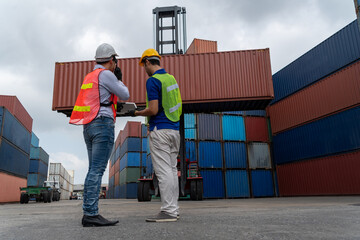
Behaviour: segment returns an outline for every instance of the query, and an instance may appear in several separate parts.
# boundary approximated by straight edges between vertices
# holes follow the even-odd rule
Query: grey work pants
[[[178,176],[177,165],[177,157],[179,152],[180,144],[180,136],[179,131],[168,129],[163,129],[159,130],[155,127],[153,131],[150,132],[149,141],[150,150],[153,164],[154,170],[159,182],[159,186],[161,198],[161,211],[165,212],[171,216],[176,217],[179,212],[178,200],[179,192]]]

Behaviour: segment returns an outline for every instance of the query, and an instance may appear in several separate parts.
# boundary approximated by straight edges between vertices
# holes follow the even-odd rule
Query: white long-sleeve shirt
[[[110,102],[110,98],[112,93],[116,95],[120,100],[126,100],[130,97],[128,88],[122,83],[124,82],[119,81],[113,73],[109,70],[103,70],[99,75],[99,86],[100,98],[100,102],[106,104]],[[113,118],[112,106],[101,106],[97,117],[101,116],[105,116]],[[100,68],[105,69],[103,65],[98,64],[94,66],[94,70]]]

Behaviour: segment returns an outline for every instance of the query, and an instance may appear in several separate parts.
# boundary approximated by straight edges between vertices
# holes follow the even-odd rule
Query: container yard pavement
[[[159,210],[160,204],[159,199],[140,203],[135,200],[113,199],[100,200],[100,213],[111,219],[119,219],[120,223],[116,226],[97,228],[83,228],[80,223],[82,215],[82,200],[63,200],[59,202],[45,203],[30,202],[29,204],[6,204],[0,205],[0,239],[14,239],[19,240],[28,239],[360,239],[360,196],[350,196],[346,197],[305,197],[283,198],[233,199],[228,200],[180,201],[181,213],[181,218],[178,222],[162,223],[149,223],[145,222],[146,217],[153,215]]]

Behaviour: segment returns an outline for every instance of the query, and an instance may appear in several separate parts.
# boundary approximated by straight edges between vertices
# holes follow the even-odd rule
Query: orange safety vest
[[[70,124],[83,125],[91,122],[98,114],[101,105],[100,101],[99,80],[99,73],[106,69],[98,68],[86,75],[82,84],[80,92],[78,96],[69,121]],[[111,94],[111,98],[110,99],[112,107],[114,118],[114,122],[116,118],[117,97],[113,94]]]

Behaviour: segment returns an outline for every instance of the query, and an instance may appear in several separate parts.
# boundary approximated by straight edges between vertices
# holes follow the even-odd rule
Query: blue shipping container
[[[38,159],[30,159],[29,169],[29,173],[39,173],[43,175],[47,176],[48,170],[48,165],[46,164],[42,161]]]
[[[143,138],[141,139],[142,143],[142,147],[141,151],[146,153],[147,152],[147,148],[148,142],[147,144],[148,139],[147,138]]]
[[[196,143],[193,141],[187,141],[185,142],[186,150],[186,159],[189,159],[189,161],[197,161],[196,152]]]
[[[185,139],[196,139],[196,129],[185,129]]]
[[[4,118],[2,120],[2,126],[1,130],[0,135],[16,146],[27,154],[29,154],[30,150],[31,140],[31,134],[6,108],[2,107],[0,107],[0,118]]]
[[[222,156],[221,143],[219,142],[208,142],[203,141],[199,142],[199,159],[198,164],[199,162],[199,167],[204,168],[222,168]]]
[[[114,162],[115,164],[116,160],[120,158],[120,152],[121,146],[119,146],[121,145],[117,146],[115,152],[115,157]]]
[[[9,142],[5,139],[3,138],[1,139],[0,140],[0,170],[14,174],[18,176],[26,178],[28,173],[29,167],[29,156]]]
[[[36,173],[29,173],[27,177],[27,186],[30,187],[42,187],[44,182],[45,180],[46,182],[47,177],[48,176]]]
[[[264,116],[265,118],[266,114],[266,111],[264,110],[249,110],[247,111],[235,111],[223,112],[225,114],[242,115],[251,116]]]
[[[148,154],[146,160],[146,169],[145,176],[147,176],[147,177],[152,175],[153,171],[152,159],[150,154]]]
[[[273,76],[274,93],[275,97],[271,104],[276,102],[317,81],[355,61],[357,61],[360,57],[360,32],[356,20],[351,23],[321,43],[275,74]]]
[[[192,129],[196,128],[196,125],[195,114],[184,114],[184,124],[185,129]]]
[[[142,167],[146,167],[146,163],[147,161],[146,160],[147,154],[145,153],[141,153],[141,165]]]
[[[201,176],[203,177],[203,197],[206,198],[224,198],[225,196],[224,185],[223,174],[221,170],[203,170],[199,172],[201,172]]]
[[[334,155],[343,152],[351,151],[360,148],[360,107],[356,107],[327,117],[319,120],[290,130],[273,136],[273,141],[274,159],[276,164],[280,164],[319,157],[329,155]]]
[[[136,199],[137,197],[137,183],[128,183],[126,184],[120,185],[120,198],[132,199]]]
[[[114,189],[114,197],[115,199],[119,199],[121,195],[121,190],[120,186],[115,186]]]
[[[109,184],[109,186],[113,186],[111,187],[115,186],[115,176],[111,176],[113,177],[110,177]]]
[[[49,161],[49,155],[40,147],[31,147],[30,152],[30,159],[39,159],[46,163],[47,165]]]
[[[34,147],[39,147],[39,139],[34,133],[33,131],[31,134],[31,145]]]
[[[274,196],[274,190],[272,172],[267,170],[252,170],[251,172],[252,192],[254,197],[265,197]]]
[[[142,146],[141,142],[141,138],[132,137],[128,137],[123,143],[120,148],[120,158],[122,158],[126,152],[141,152]]]
[[[246,168],[247,166],[247,158],[246,147],[245,143],[239,142],[225,142],[224,145],[224,150],[225,164],[226,168]]]
[[[247,171],[245,170],[227,170],[225,174],[226,174],[226,186],[227,198],[244,197],[250,197],[249,185],[249,181]]]
[[[125,153],[125,155],[121,158],[120,163],[120,171],[125,168],[128,167],[140,167],[140,161],[141,159],[140,152],[127,152],[129,153]]]
[[[242,116],[223,115],[222,120],[222,127],[223,135],[222,133],[223,140],[227,140],[244,141],[246,140],[245,128],[244,119]]]
[[[142,138],[147,138],[147,126],[145,124],[141,124],[141,130]]]

